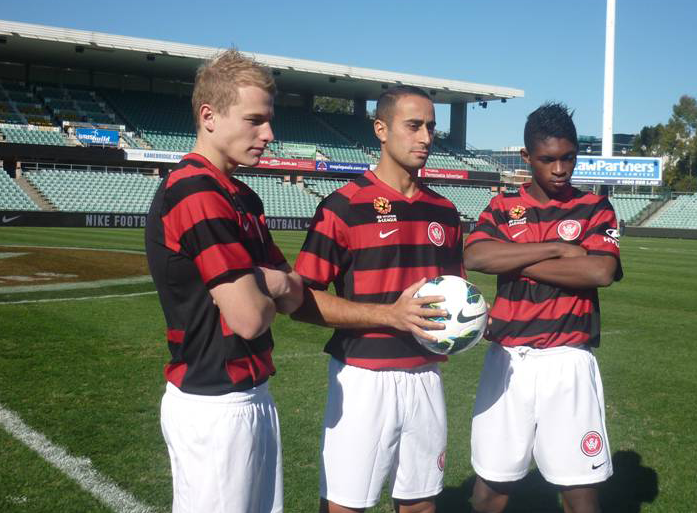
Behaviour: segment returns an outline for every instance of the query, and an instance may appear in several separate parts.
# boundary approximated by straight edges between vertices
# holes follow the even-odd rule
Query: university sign
[[[634,157],[615,157],[583,156],[579,155],[571,180],[573,184],[633,185],[662,185],[662,163],[660,158]]]

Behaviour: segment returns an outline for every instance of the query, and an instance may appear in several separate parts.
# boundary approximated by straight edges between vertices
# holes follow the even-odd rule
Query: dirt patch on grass
[[[149,274],[146,258],[144,254],[124,253],[115,251],[22,247],[0,247],[0,285],[13,285],[39,283],[65,283],[140,276]]]

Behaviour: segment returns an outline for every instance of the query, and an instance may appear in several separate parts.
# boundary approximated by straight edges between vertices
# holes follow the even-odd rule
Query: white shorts
[[[220,396],[204,396],[185,393],[169,382],[161,403],[161,424],[171,461],[173,484],[173,513],[269,513],[283,511],[283,488],[280,434],[276,408],[266,383],[244,392],[235,392]]]
[[[604,481],[612,475],[612,464],[605,422],[603,387],[595,358],[589,349],[566,347],[535,349],[528,347],[507,348],[492,342],[485,359],[474,408],[471,441],[472,467],[482,479],[498,482],[517,481],[526,475],[533,457],[543,477],[551,483],[564,486],[585,485]]]
[[[436,363],[409,370],[370,370],[343,364],[332,357],[329,364],[329,386],[321,447],[320,496],[344,507],[361,508],[371,507],[378,502],[384,482],[389,477],[392,498],[405,500],[426,498],[436,495],[442,490],[447,431],[445,406],[441,375]]]

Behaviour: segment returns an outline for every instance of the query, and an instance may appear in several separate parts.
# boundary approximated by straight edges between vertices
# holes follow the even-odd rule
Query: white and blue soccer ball
[[[429,340],[416,336],[417,341],[431,352],[444,355],[453,355],[468,350],[474,346],[482,339],[487,327],[488,313],[486,301],[477,287],[459,276],[444,275],[429,280],[415,293],[414,298],[429,296],[444,296],[446,301],[439,303],[433,303],[423,306],[438,309],[443,309],[447,311],[447,315],[443,317],[430,317],[431,320],[445,324],[445,329],[439,330],[424,330],[429,334],[437,337],[437,341]]]

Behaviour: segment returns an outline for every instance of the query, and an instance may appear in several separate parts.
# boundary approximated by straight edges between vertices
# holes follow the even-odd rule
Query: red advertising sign
[[[309,171],[315,171],[315,160],[290,159],[271,157],[262,157],[256,168],[277,169],[289,169]]]
[[[446,169],[430,168],[422,168],[419,172],[419,176],[425,178],[436,178],[459,179],[465,180],[469,178],[469,171],[465,170]]]

